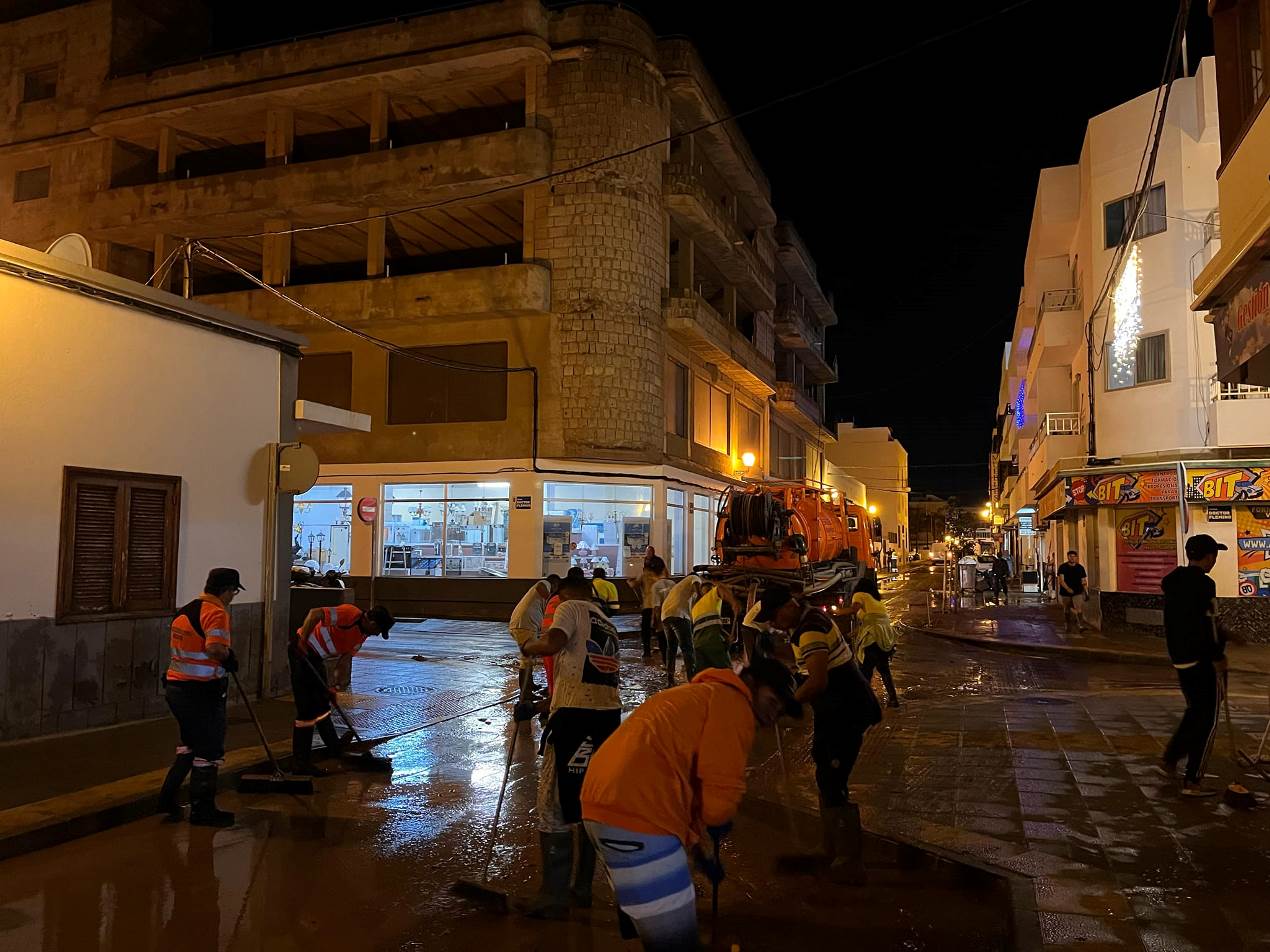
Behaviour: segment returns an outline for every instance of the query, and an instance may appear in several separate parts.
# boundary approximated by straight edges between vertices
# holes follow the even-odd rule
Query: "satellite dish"
[[[92,255],[89,243],[80,233],[70,233],[55,240],[46,250],[46,254],[85,267],[92,267]]]
[[[313,448],[305,444],[289,444],[280,450],[278,463],[279,467],[278,482],[280,491],[299,493],[307,492],[316,482],[319,472],[319,463],[317,455]]]

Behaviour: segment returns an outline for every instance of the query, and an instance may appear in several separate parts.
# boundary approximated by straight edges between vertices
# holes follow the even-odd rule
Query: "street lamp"
[[[741,462],[746,469],[752,468],[756,462],[756,454],[750,451],[747,451],[741,454]]]
[[[871,515],[875,515],[877,512],[877,506],[874,504],[870,504],[868,507],[868,513]]]

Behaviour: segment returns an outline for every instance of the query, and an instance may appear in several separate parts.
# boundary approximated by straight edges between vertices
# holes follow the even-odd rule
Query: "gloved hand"
[[[726,874],[721,862],[708,855],[702,850],[698,848],[694,856],[696,868],[714,885],[720,884],[725,878]]]
[[[715,843],[722,841],[733,829],[733,821],[728,821],[715,826],[707,826],[706,831]]]
[[[333,688],[328,688],[327,690],[328,696],[331,701],[338,701],[338,692]]]
[[[230,649],[226,658],[219,664],[227,673],[236,673],[239,669],[239,662],[234,651]]]

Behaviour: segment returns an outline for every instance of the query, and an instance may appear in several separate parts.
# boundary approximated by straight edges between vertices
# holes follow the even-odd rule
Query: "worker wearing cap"
[[[517,604],[508,622],[509,631],[519,649],[540,636],[547,601],[557,593],[561,579],[554,573],[534,583]],[[529,720],[533,715],[533,706],[535,687],[533,671],[537,659],[520,650],[518,673],[519,698],[514,710],[514,718],[518,721]]]
[[[581,789],[584,825],[608,871],[620,911],[632,921],[646,949],[698,949],[695,893],[686,853],[708,836],[717,843],[729,831],[746,786],[746,768],[757,724],[771,727],[781,714],[800,716],[792,675],[782,662],[768,658],[758,659],[738,674],[730,668],[707,668],[687,684],[661,691],[643,702],[593,755]],[[717,885],[724,873],[713,857],[698,855],[698,865]]]
[[[1188,564],[1175,569],[1160,582],[1164,597],[1164,625],[1168,651],[1186,702],[1184,716],[1166,748],[1159,766],[1160,771],[1171,780],[1176,778],[1177,766],[1184,755],[1187,759],[1181,794],[1187,797],[1213,796],[1216,791],[1202,786],[1206,763],[1217,731],[1227,668],[1224,633],[1216,619],[1216,587],[1210,576],[1220,552],[1228,549],[1206,533],[1188,538],[1185,547]]]
[[[830,862],[830,877],[840,883],[861,884],[864,877],[861,855],[862,843],[858,807],[849,801],[848,781],[867,729],[881,720],[881,708],[860,670],[845,639],[829,615],[784,587],[773,586],[763,593],[757,620],[789,633],[791,647],[800,682],[795,698],[802,703],[809,703],[813,711],[812,757],[815,764],[825,849]]]
[[[170,627],[171,658],[164,678],[166,701],[179,725],[180,740],[175,757],[160,791],[159,810],[175,820],[182,818],[177,796],[186,776],[190,775],[191,824],[222,827],[234,824],[234,814],[217,809],[215,802],[218,767],[223,763],[226,721],[227,674],[237,670],[237,661],[231,648],[229,606],[242,588],[238,571],[231,568],[214,568],[209,571],[202,595],[181,608]]]
[[[357,654],[367,638],[377,634],[386,639],[394,621],[387,609],[379,605],[365,612],[350,603],[311,610],[289,644],[288,654],[296,716],[293,732],[293,752],[295,773],[321,777],[326,772],[312,763],[311,753],[314,728],[319,732],[328,751],[338,751],[340,740],[330,719],[331,701],[335,694],[328,684],[324,661],[328,658]]]

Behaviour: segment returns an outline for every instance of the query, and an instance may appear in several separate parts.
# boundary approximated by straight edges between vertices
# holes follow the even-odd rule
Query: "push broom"
[[[339,756],[353,768],[373,772],[391,773],[393,769],[392,758],[371,754],[367,748],[374,745],[369,744],[360,737],[352,721],[333,696],[330,703],[348,728],[353,739],[353,743],[340,743]],[[310,670],[318,681],[325,684],[320,673],[309,656],[305,654],[304,659]]]
[[[508,744],[505,768],[494,815],[480,880],[460,879],[451,884],[451,893],[488,904],[496,911],[506,913],[509,907],[509,900],[506,892],[497,888],[489,883],[489,875],[499,828],[500,817],[516,743],[521,733],[521,726],[527,721],[518,721]]]
[[[237,788],[239,793],[285,793],[311,795],[314,791],[313,783],[310,778],[293,776],[284,773],[271,749],[259,720],[250,701],[235,672],[230,673],[256,729],[272,769],[271,774],[242,774],[238,779]]]

